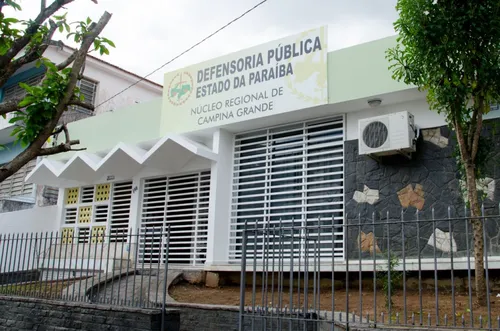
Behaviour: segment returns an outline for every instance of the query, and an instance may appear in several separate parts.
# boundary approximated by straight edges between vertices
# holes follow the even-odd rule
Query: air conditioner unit
[[[359,155],[386,156],[388,155],[401,154],[411,158],[411,153],[416,151],[417,131],[414,122],[414,116],[410,113],[405,111],[359,120]]]

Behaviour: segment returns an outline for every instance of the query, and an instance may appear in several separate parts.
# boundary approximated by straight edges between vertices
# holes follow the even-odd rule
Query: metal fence
[[[170,228],[142,228],[134,231],[128,230],[106,234],[104,228],[98,230],[80,231],[65,228],[60,232],[46,233],[9,234],[0,236],[0,294],[70,301],[95,303],[146,308],[160,308],[165,311],[167,296],[167,282],[170,235]]]
[[[336,330],[353,328],[380,328],[389,327],[428,328],[432,327],[500,330],[500,300],[494,290],[500,291],[491,266],[500,261],[500,217],[497,211],[483,214],[479,219],[483,223],[484,261],[487,292],[487,301],[485,305],[479,305],[476,300],[474,280],[473,233],[471,222],[466,211],[460,216],[453,216],[449,208],[447,218],[437,218],[434,211],[425,219],[417,213],[411,220],[406,220],[404,213],[393,218],[388,214],[378,218],[364,219],[360,217],[343,225],[318,220],[311,226],[284,226],[280,223],[269,223],[264,227],[246,222],[242,242],[240,290],[241,295],[239,330]],[[345,234],[344,246],[346,259],[341,260],[323,253],[333,251],[335,236],[340,230]],[[329,244],[324,240],[324,236],[332,236]]]

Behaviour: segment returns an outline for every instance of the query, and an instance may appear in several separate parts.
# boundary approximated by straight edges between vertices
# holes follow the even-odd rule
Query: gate
[[[488,267],[496,268],[500,255],[498,240],[500,229],[500,213],[494,207],[472,221],[482,222],[483,258],[485,273],[485,303],[476,303],[477,292],[474,283],[474,238],[470,213],[466,208],[462,214],[452,217],[452,209],[448,207],[448,218],[436,218],[434,209],[425,219],[418,211],[413,219],[406,220],[404,212],[393,218],[387,213],[382,219],[376,220],[374,212],[371,219],[346,220],[344,224],[336,224],[333,219],[290,223],[244,224],[242,228],[241,257],[239,330],[336,330],[386,328],[394,327],[436,329],[500,330],[500,311],[498,289],[495,276]],[[336,236],[340,232],[344,233],[344,259],[335,258]]]
[[[299,226],[284,227],[279,226],[249,229],[245,226],[242,245],[239,330],[300,330],[309,331],[330,330],[325,322],[327,315],[321,316],[320,307],[320,270],[321,264],[326,262],[321,253],[322,249],[331,251],[331,247],[326,247],[320,240],[327,235],[332,236],[334,243],[335,232],[333,227],[326,228],[318,227],[314,228]],[[246,285],[251,284],[251,292],[247,293],[250,289]],[[334,261],[329,259],[328,265]],[[335,329],[332,324],[331,330]]]

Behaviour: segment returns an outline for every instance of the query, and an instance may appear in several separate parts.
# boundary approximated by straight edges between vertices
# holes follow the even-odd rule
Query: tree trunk
[[[473,165],[467,165],[466,168],[467,194],[470,205],[471,213],[471,221],[473,230],[474,244],[475,277],[476,296],[478,304],[482,306],[486,305],[487,292],[485,279],[484,260],[484,248],[483,227],[483,223],[481,217],[481,210],[479,202],[476,184],[476,177]]]

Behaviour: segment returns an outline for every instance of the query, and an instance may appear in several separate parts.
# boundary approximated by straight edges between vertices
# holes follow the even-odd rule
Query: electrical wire
[[[144,80],[148,77],[154,74],[163,68],[195,48],[201,44],[214,36],[231,25],[256,9],[268,1],[269,0],[263,0],[258,3],[237,17],[233,19],[218,29],[199,41],[170,60],[154,70],[150,73],[143,77],[124,89],[110,97],[96,106],[95,109],[99,107],[113,99],[139,83]]]

